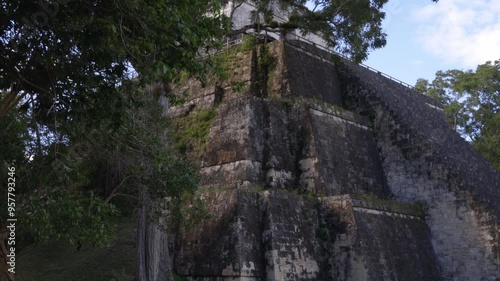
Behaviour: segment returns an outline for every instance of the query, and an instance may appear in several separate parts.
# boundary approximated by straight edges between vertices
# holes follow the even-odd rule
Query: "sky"
[[[464,70],[473,69],[489,60],[492,61],[500,59],[500,0],[441,0],[437,3],[427,0],[389,0],[384,9],[386,16],[383,24],[387,35],[387,45],[383,48],[371,52],[367,60],[363,62],[365,64],[409,84],[414,85],[418,78],[423,78],[433,81],[437,70],[460,69]]]

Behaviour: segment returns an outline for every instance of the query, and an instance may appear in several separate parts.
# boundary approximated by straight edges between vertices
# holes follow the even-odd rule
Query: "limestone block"
[[[315,148],[318,152],[318,168],[320,175],[322,185],[321,192],[328,195],[334,195],[350,193],[363,194],[372,194],[381,197],[387,197],[389,193],[385,185],[383,171],[379,159],[375,141],[372,132],[370,128],[336,116],[334,115],[311,109],[310,115],[313,131]]]
[[[185,276],[196,276],[191,280],[227,280],[223,278],[242,278],[240,280],[258,280],[263,275],[262,271],[261,256],[262,250],[260,242],[260,212],[258,208],[257,195],[253,192],[244,192],[234,190],[228,191],[204,192],[212,218],[194,229],[187,229],[179,233],[176,243],[175,270],[178,275]],[[220,279],[209,279],[216,277]]]
[[[333,280],[441,280],[439,269],[432,247],[430,236],[425,223],[413,210],[406,205],[384,200],[376,199],[375,203],[368,197],[344,196],[322,197],[323,207],[322,214],[326,229],[333,235],[329,239],[334,242],[329,246],[332,253],[328,260],[331,265],[331,276]]]

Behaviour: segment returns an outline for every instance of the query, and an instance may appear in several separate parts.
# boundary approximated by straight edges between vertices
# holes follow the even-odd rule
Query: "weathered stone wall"
[[[209,221],[194,229],[184,230],[179,234],[175,262],[176,274],[190,278],[190,280],[223,280],[221,278],[233,278],[242,277],[242,280],[260,280],[263,275],[262,252],[260,218],[261,217],[256,193],[235,191],[215,191],[203,193],[213,216]]]
[[[176,272],[188,280],[267,280],[271,281],[286,280],[440,280],[439,271],[430,242],[429,234],[421,210],[409,205],[368,197],[335,196],[318,198],[274,190],[260,191],[252,190],[217,191],[205,194],[216,216],[196,230],[183,233],[176,258]]]
[[[427,222],[431,231],[433,245],[442,269],[442,275],[445,280],[498,280],[500,276],[500,204],[500,176],[476,151],[451,129],[442,117],[442,113],[431,100],[377,74],[344,61],[339,66],[340,79],[345,94],[350,102],[349,107],[358,112],[367,112],[374,119],[377,142],[389,187],[398,200],[405,202],[421,202],[427,208],[428,216]]]
[[[318,229],[318,213],[312,200],[306,200],[301,196],[280,192],[270,191],[266,191],[261,194],[264,208],[263,219],[264,226],[262,234],[262,241],[264,248],[264,255],[266,266],[266,280],[270,281],[287,280],[320,280],[320,271],[321,261],[323,252],[318,242],[316,230]]]
[[[314,109],[310,109],[310,114],[313,130],[313,134],[315,141],[314,145],[318,154],[318,162],[320,177],[322,185],[319,191],[324,194],[331,195],[350,194],[348,193],[361,194],[370,194],[385,198],[389,196],[389,192],[386,188],[382,171],[382,167],[378,158],[378,154],[371,127],[366,123],[363,125],[350,120],[339,114],[333,114]]]
[[[385,200],[381,200],[374,197],[345,195],[323,198],[322,215],[324,222],[324,227],[332,234],[331,238],[334,242],[329,247],[332,280],[441,280],[438,266],[431,246],[429,234],[423,216],[423,212],[417,207]]]
[[[499,264],[499,176],[470,146],[448,128],[439,105],[431,99],[407,89],[375,73],[351,64],[313,47],[296,42],[275,42],[260,50],[235,54],[235,59],[229,62],[233,74],[230,81],[212,81],[204,88],[194,82],[188,82],[176,88],[176,94],[185,93],[186,103],[174,107],[170,114],[180,117],[202,108],[215,107],[217,113],[209,134],[202,165],[202,191],[214,216],[198,228],[180,233],[177,240],[176,273],[192,280],[498,280],[500,271]],[[273,65],[260,61],[267,55],[273,56]]]
[[[285,44],[284,53],[284,57],[287,80],[288,81],[291,95],[321,100],[330,104],[341,105],[342,101],[340,88],[340,84],[338,80],[334,64],[318,57],[310,56],[300,48],[292,48]]]

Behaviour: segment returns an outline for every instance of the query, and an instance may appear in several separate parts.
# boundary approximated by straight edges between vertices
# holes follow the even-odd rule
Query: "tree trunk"
[[[172,262],[169,251],[168,244],[168,234],[160,229],[160,224],[163,223],[162,218],[157,221],[152,221],[151,217],[148,213],[153,203],[149,197],[146,186],[141,187],[139,198],[140,200],[140,208],[137,232],[137,281],[173,281],[172,270]]]

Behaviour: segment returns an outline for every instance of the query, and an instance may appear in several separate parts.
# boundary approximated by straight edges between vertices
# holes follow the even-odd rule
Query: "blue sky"
[[[441,0],[437,3],[427,0],[389,0],[384,9],[386,16],[383,24],[387,34],[387,44],[383,49],[373,50],[365,64],[407,83],[414,85],[418,78],[433,79],[437,70],[460,69],[475,69],[477,65],[487,61],[500,59],[500,0]]]

